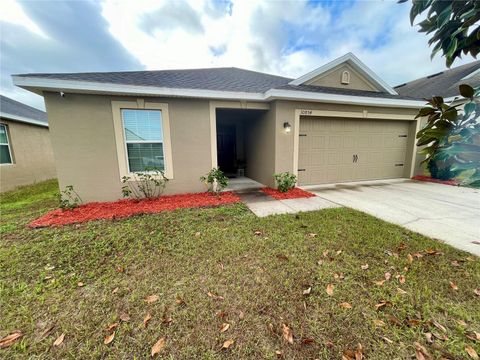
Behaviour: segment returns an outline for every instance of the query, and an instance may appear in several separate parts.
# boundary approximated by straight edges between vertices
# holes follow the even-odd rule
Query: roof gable
[[[361,90],[384,92],[394,95],[398,93],[384,81],[363,63],[352,53],[347,54],[320,67],[290,82],[289,85],[310,85],[346,88]],[[349,81],[345,84],[342,80],[344,71],[348,72]]]

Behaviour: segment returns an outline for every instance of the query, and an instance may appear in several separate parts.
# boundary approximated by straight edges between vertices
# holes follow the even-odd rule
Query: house
[[[446,101],[453,100],[454,96],[459,96],[459,84],[467,84],[475,88],[476,87],[480,86],[480,60],[427,76],[393,87],[400,95],[409,96],[420,99],[428,99],[434,96],[442,96]]]
[[[350,53],[295,79],[235,68],[88,73],[36,74],[13,75],[13,81],[17,86],[44,96],[60,186],[73,185],[84,201],[99,201],[114,200],[121,197],[122,177],[150,166],[161,168],[170,180],[165,193],[199,192],[206,190],[198,178],[217,165],[232,177],[242,174],[267,186],[274,186],[273,174],[288,171],[298,175],[299,186],[375,179],[408,178],[415,174],[417,161],[415,136],[419,123],[414,117],[425,102],[414,97],[399,94],[355,56]]]
[[[26,185],[56,177],[55,164],[49,134],[49,127],[46,113],[34,108],[0,95],[0,192],[8,191],[22,185]]]

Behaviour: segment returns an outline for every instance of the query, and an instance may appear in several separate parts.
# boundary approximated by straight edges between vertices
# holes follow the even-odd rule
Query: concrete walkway
[[[306,187],[305,190],[312,192],[323,199],[344,206],[353,208],[427,236],[441,240],[457,248],[471,253],[480,256],[480,190],[402,179],[398,180],[379,181],[330,185],[315,187]]]
[[[295,213],[305,211],[311,211],[324,209],[328,208],[339,207],[341,206],[319,197],[304,198],[283,200],[277,200],[267,195],[258,189],[242,192],[237,192],[241,199],[252,212],[259,217],[263,217],[273,215]]]

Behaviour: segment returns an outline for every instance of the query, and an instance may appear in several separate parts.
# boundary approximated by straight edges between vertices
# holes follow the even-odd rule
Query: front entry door
[[[219,124],[217,128],[217,143],[218,165],[223,172],[232,174],[236,172],[236,166],[235,162],[236,156],[236,128],[234,124]]]

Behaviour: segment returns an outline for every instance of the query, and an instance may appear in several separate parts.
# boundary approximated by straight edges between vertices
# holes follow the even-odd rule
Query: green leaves
[[[429,106],[420,109],[416,117],[427,117],[427,124],[416,135],[418,145],[424,148],[419,152],[426,156],[422,163],[427,162],[432,176],[445,176],[451,178],[464,171],[465,177],[464,183],[473,186],[480,185],[480,124],[479,120],[480,106],[479,91],[468,85],[461,85],[458,90],[464,99],[455,98],[455,105],[444,103],[443,97],[434,97],[428,101]],[[432,169],[438,169],[432,173]]]
[[[410,12],[410,21],[413,27],[416,18],[427,10],[426,18],[418,24],[420,33],[433,34],[430,38],[429,45],[434,45],[431,54],[432,59],[441,49],[446,59],[446,64],[449,68],[453,62],[463,54],[469,54],[475,57],[480,51],[480,27],[478,22],[480,19],[480,6],[478,0],[412,0],[412,6]],[[402,3],[407,2],[407,0],[401,0],[397,3]]]
[[[470,86],[466,84],[461,84],[459,87],[459,91],[462,96],[466,98],[473,98],[474,94],[475,93],[473,88]]]

